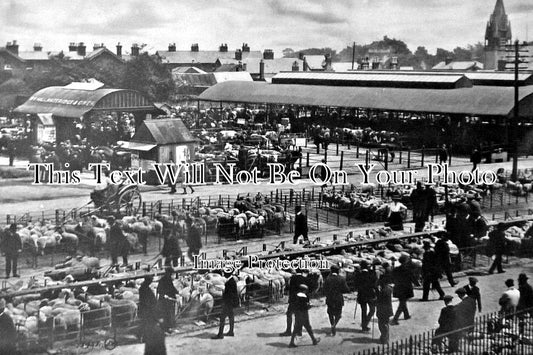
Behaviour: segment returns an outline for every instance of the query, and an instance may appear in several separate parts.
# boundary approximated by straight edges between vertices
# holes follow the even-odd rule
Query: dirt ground
[[[353,354],[360,350],[371,348],[378,345],[379,332],[375,316],[372,323],[373,332],[365,333],[360,330],[360,306],[354,320],[355,297],[352,293],[345,297],[346,301],[343,311],[343,317],[339,322],[337,336],[331,336],[324,298],[312,300],[312,307],[310,311],[311,324],[316,334],[322,340],[317,346],[313,346],[309,337],[304,330],[303,337],[297,339],[298,349],[288,349],[289,338],[277,335],[285,329],[286,319],[285,315],[286,305],[282,304],[254,312],[255,319],[243,320],[247,315],[237,316],[235,328],[235,337],[226,337],[222,340],[212,340],[211,337],[217,333],[216,321],[211,328],[170,335],[166,338],[167,354],[314,354]],[[400,325],[390,327],[391,341],[402,339],[436,327],[440,310],[444,305],[435,292],[430,295],[431,302],[420,302],[422,289],[416,289],[414,298],[407,304],[412,318],[408,320],[400,320]],[[520,272],[533,273],[533,261],[522,259],[518,265],[507,267],[505,274],[486,275],[485,268],[480,269],[478,279],[482,297],[483,310],[481,314],[486,314],[498,310],[498,300],[505,288],[504,281],[509,278],[517,279]],[[143,344],[120,345],[113,350],[94,350],[91,354],[121,355],[140,354],[143,350]],[[454,293],[456,287],[451,287],[446,282],[442,282],[445,293],[455,296],[452,305],[460,301]],[[466,285],[468,281],[465,274],[457,279],[460,286]],[[393,309],[397,308],[397,300],[393,300]]]

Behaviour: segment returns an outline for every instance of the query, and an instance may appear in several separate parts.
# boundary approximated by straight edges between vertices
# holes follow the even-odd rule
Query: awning
[[[54,126],[54,122],[52,117],[52,113],[40,113],[38,114],[37,115],[39,120],[42,125],[47,126]]]
[[[149,151],[158,146],[155,144],[141,143],[139,142],[123,141],[116,142],[121,148],[129,150],[144,151]]]

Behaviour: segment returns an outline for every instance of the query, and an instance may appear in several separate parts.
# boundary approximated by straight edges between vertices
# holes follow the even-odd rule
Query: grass
[[[5,166],[0,166],[0,179],[12,179],[27,178],[31,177],[32,173],[33,172],[13,167]]]

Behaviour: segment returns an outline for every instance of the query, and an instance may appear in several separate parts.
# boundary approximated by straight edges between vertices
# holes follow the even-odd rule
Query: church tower
[[[505,46],[512,44],[512,35],[510,22],[504,8],[503,0],[497,0],[494,10],[487,24],[485,38],[485,52],[484,69],[494,69],[503,70],[505,67]]]

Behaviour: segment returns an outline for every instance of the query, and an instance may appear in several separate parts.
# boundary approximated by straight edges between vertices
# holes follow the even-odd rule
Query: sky
[[[112,0],[0,0],[0,47],[9,41],[17,40],[21,50],[31,50],[35,42],[41,43],[44,51],[67,50],[69,42],[84,42],[90,50],[94,43],[103,43],[113,51],[118,41],[122,43],[124,52],[128,53],[132,43],[146,44],[149,52],[166,49],[169,43],[176,43],[178,50],[189,50],[192,43],[198,43],[201,50],[215,50],[222,43],[227,43],[231,52],[247,42],[252,50],[273,49],[279,58],[283,49],[288,47],[296,50],[314,47],[330,47],[339,51],[352,43],[366,44],[385,36],[403,40],[414,53],[417,46],[424,46],[432,53],[439,47],[448,49],[484,41],[485,26],[497,0]],[[510,19],[514,39],[533,41],[533,0],[504,0],[506,11]]]

